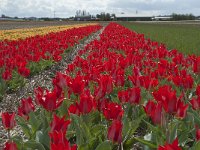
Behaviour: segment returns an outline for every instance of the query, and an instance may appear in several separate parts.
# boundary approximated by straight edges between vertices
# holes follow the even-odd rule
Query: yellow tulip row
[[[9,40],[13,40],[24,39],[30,37],[32,37],[38,35],[45,35],[52,32],[57,32],[65,30],[72,28],[76,28],[90,25],[94,25],[97,23],[86,23],[84,24],[67,25],[59,26],[51,26],[35,28],[27,28],[21,29],[5,30],[0,30],[0,41],[2,41],[6,39]]]

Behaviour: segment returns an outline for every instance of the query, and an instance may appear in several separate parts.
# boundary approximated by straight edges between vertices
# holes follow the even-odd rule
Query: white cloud
[[[56,12],[56,16],[61,17],[65,17],[74,16],[76,11],[80,9],[82,10],[86,10],[92,14],[98,14],[96,13],[106,12],[120,14],[118,13],[124,12],[127,14],[136,14],[136,10],[138,14],[144,15],[148,14],[149,15],[170,14],[174,12],[177,13],[192,13],[196,15],[200,15],[200,10],[197,8],[200,8],[200,4],[198,0],[122,0],[83,0],[28,0],[0,0],[0,14],[5,14],[11,16],[27,17],[31,16],[42,17],[53,17],[54,11]]]

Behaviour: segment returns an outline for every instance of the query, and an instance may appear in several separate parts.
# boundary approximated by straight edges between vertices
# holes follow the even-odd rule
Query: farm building
[[[128,14],[120,14],[116,15],[117,22],[118,21],[151,21],[152,20],[152,16],[140,15],[136,14],[132,15]]]
[[[86,15],[88,16],[75,16],[74,21],[90,21],[92,19],[91,15]]]
[[[170,16],[156,16],[151,18],[153,19],[151,20],[158,21],[169,21],[173,18]]]

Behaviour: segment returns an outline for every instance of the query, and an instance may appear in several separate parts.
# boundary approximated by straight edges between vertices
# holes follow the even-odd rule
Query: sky
[[[66,18],[67,17],[75,16],[77,10],[85,10],[91,14],[95,15],[102,12],[115,13],[117,16],[122,14],[125,15],[133,15],[144,16],[169,15],[173,13],[183,14],[187,14],[192,13],[192,14],[200,16],[200,4],[199,0],[0,0],[0,15],[3,14],[14,17],[16,16],[21,17],[54,17],[54,11],[56,17]]]

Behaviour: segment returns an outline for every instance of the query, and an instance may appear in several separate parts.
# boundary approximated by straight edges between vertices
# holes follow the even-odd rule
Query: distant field
[[[87,22],[83,22],[67,21],[1,21],[0,19],[0,30],[8,30],[15,29],[30,28],[36,28],[40,27],[53,26],[71,25],[76,24],[85,23],[89,23]]]
[[[195,54],[200,56],[200,23],[191,23],[177,22],[179,23],[170,22],[162,23],[164,22],[152,23],[144,22],[146,23],[138,22],[122,22],[121,24],[128,28],[129,28],[139,33],[144,33],[146,38],[150,38],[155,41],[166,44],[169,50],[170,49],[176,49],[186,54]]]

